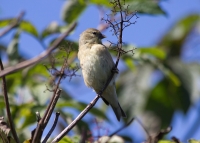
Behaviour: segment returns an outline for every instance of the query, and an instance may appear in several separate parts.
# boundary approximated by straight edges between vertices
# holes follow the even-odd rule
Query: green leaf
[[[55,21],[54,21],[50,23],[48,27],[47,25],[47,28],[42,32],[41,37],[42,38],[44,38],[52,34],[59,33],[60,31],[59,30],[59,26],[57,22]]]
[[[26,21],[23,20],[23,22],[22,20],[19,26],[20,29],[36,37],[38,37],[38,33],[36,29],[30,22]]]
[[[200,140],[190,139],[187,141],[190,143],[200,143]]]
[[[65,137],[60,140],[59,143],[74,143],[73,140],[68,137],[65,136]]]
[[[76,143],[80,142],[80,137],[78,136],[74,136],[70,138],[71,137],[66,136],[60,140],[59,143]]]
[[[133,71],[134,71],[136,67],[135,68],[134,62],[132,57],[128,56],[123,56],[123,59],[125,63],[128,67],[130,69]]]
[[[176,77],[178,77],[180,81],[182,86],[186,89],[189,94],[190,97],[193,102],[194,104],[199,97],[199,94],[198,94],[200,90],[199,91],[198,78],[200,74],[200,64],[198,63],[186,63],[182,62],[182,60],[178,58],[169,58],[167,62],[167,66],[169,67],[170,71],[176,75]]]
[[[102,5],[110,8],[112,6],[110,2],[107,0],[90,0],[89,2],[93,4],[100,5]]]
[[[27,139],[29,140],[26,140],[22,143],[31,143],[31,139]]]
[[[47,79],[48,79],[50,75],[46,68],[45,67],[42,63],[40,63],[38,64],[33,66],[27,69],[29,70],[25,73],[24,74],[24,79],[25,77],[24,83],[27,85],[32,86],[38,84],[42,82],[47,81]]]
[[[19,63],[17,62],[21,59],[19,54],[18,53],[19,38],[21,33],[21,31],[20,30],[16,31],[16,32],[12,40],[9,44],[7,50],[8,57],[11,64],[14,64]]]
[[[159,1],[147,0],[126,0],[125,5],[126,8],[128,4],[129,5],[128,9],[132,11],[136,11],[140,13],[149,14],[166,14],[161,8],[159,5]]]
[[[22,78],[22,72],[15,72],[17,73],[9,74],[10,75],[6,76],[7,84],[8,85],[10,86],[7,86],[7,89],[11,95],[12,94],[15,93],[17,88],[22,84],[22,80],[23,76]]]
[[[176,143],[174,141],[166,140],[162,140],[158,141],[158,143]]]
[[[12,23],[10,22],[14,22],[12,21],[16,19],[3,19],[1,20],[0,21],[0,28],[2,28],[10,25]]]
[[[166,34],[162,40],[159,45],[164,49],[168,57],[180,57],[182,52],[182,48],[185,43],[185,41],[188,36],[193,29],[200,21],[200,16],[198,15],[191,15],[185,18],[184,18],[175,24],[175,26]]]
[[[156,85],[150,93],[148,101],[145,109],[154,113],[159,119],[162,123],[161,122],[162,127],[165,127],[169,125],[173,116],[174,112],[177,110],[181,110],[185,112],[187,111],[190,105],[190,96],[188,92],[185,88],[184,86],[175,86],[166,78],[165,78]]]
[[[62,18],[65,22],[70,23],[74,22],[80,15],[85,9],[87,5],[86,4],[84,1],[72,0],[68,1],[67,1],[63,8],[62,13]]]
[[[136,49],[136,53],[139,52],[141,54],[146,54],[151,55],[157,58],[161,59],[165,59],[166,58],[166,54],[164,50],[160,49],[157,47],[150,47],[146,48],[140,48]]]
[[[166,67],[162,64],[158,64],[158,69],[162,71],[166,77],[167,77],[175,84],[173,85],[180,86],[181,84],[181,82],[177,75],[175,73],[174,74],[172,70],[170,70],[169,66],[168,68]]]
[[[66,32],[70,26],[70,24],[62,26],[59,26],[57,22],[54,22],[50,23],[50,25],[42,32],[41,37],[42,38],[47,38],[45,37],[52,35],[50,34],[55,34],[62,33]]]
[[[36,117],[35,112],[38,111],[42,112],[42,110],[47,106],[36,105],[32,102],[26,102],[26,103],[19,105],[12,106],[13,111],[12,113],[15,118],[15,122],[16,121],[21,123],[17,126],[20,126],[20,130],[22,130],[30,125],[34,123],[36,123]]]
[[[34,36],[36,36],[37,38],[38,34],[38,33],[36,29],[30,22],[23,20],[22,20],[19,25],[19,27],[21,30],[33,35]],[[13,23],[16,19],[14,18],[12,19],[6,19],[0,20],[0,28],[8,26]]]
[[[0,109],[3,109],[5,107],[5,103],[4,98],[2,94],[0,94]]]

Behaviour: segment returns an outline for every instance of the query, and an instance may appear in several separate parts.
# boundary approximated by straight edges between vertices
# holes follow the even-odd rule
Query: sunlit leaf
[[[51,35],[52,34],[58,33],[59,31],[59,26],[57,22],[55,21],[54,21],[50,23],[43,32],[42,31],[41,37],[44,38],[47,36]]]
[[[5,107],[5,103],[3,95],[0,94],[0,109],[3,109]]]
[[[59,26],[57,22],[53,21],[54,22],[50,23],[50,25],[46,27],[46,29],[42,32],[41,37],[42,38],[46,38],[48,36],[53,35],[51,34],[63,33],[67,31],[70,26],[70,23],[69,25]]]
[[[200,65],[197,63],[184,63],[178,58],[170,58],[167,62],[167,66],[169,67],[172,72],[173,73],[178,77],[182,85],[186,89],[189,94],[191,100],[194,104],[199,98],[199,91],[200,93],[199,87],[199,83],[198,78],[200,74]]]
[[[165,49],[166,52],[168,56],[181,56],[181,51],[186,39],[195,26],[200,22],[200,16],[198,15],[192,15],[187,17],[186,17],[181,20],[171,29],[169,31],[164,37],[161,41],[160,44],[163,49]]]
[[[23,20],[22,20],[19,25],[19,27],[21,30],[26,32],[32,35],[37,37],[38,35],[38,33],[36,29],[30,22]],[[13,23],[16,19],[2,19],[4,20],[0,20],[0,28],[3,27],[9,26],[9,25]]]
[[[80,137],[75,136],[70,138],[71,137],[66,136],[60,140],[59,143],[71,143],[80,142]]]
[[[12,21],[11,19],[3,19],[1,20],[0,21],[0,28],[5,27],[10,25]]]
[[[111,3],[107,0],[100,0],[102,1],[98,0],[90,0],[89,2],[93,4],[106,6],[107,7],[111,7]]]
[[[49,73],[45,67],[42,63],[40,63],[38,64],[33,66],[27,69],[29,70],[26,72],[26,76],[24,73],[24,77],[26,77],[24,83],[25,81],[27,86],[28,85],[32,86],[39,83],[46,81],[49,77]]]
[[[189,139],[188,142],[191,143],[200,143],[200,141],[198,140],[193,139]]]
[[[20,24],[19,28],[28,33],[36,37],[38,37],[38,33],[36,29],[30,22],[26,21],[22,21]]]
[[[174,84],[174,85],[179,86],[181,85],[181,82],[177,75],[175,73],[174,74],[172,70],[167,67],[166,67],[161,63],[159,64],[158,65],[158,69],[162,71],[164,75],[170,79]]]
[[[132,71],[135,70],[136,66],[135,68],[134,62],[132,57],[128,56],[123,56],[123,59],[125,63],[128,67],[128,68],[132,70]]]
[[[22,143],[31,143],[31,142],[30,138],[29,140],[26,140]]]
[[[74,22],[80,15],[85,9],[87,5],[86,4],[83,0],[83,3],[82,1],[74,0],[73,1],[71,0],[69,1],[67,1],[64,5],[62,12],[62,18],[65,22],[70,23]]]
[[[146,54],[151,55],[157,58],[161,59],[165,59],[166,58],[166,54],[165,51],[160,49],[156,47],[150,47],[146,48],[140,48],[136,49],[135,53],[136,51],[136,53],[139,52],[141,54]]]
[[[153,14],[166,14],[161,8],[159,5],[159,1],[145,0],[126,0],[126,6],[129,5],[128,7],[129,11],[130,11],[130,10],[134,12],[135,11],[140,12],[138,13]]]
[[[38,111],[42,112],[43,110],[46,106],[36,105],[32,102],[26,102],[26,103],[19,105],[15,105],[11,106],[12,108],[12,115],[15,120],[15,122],[19,122],[20,120],[20,124],[18,124],[18,125],[20,129],[21,130],[22,130],[28,126],[29,126],[34,123],[36,123],[36,117],[35,112]]]
[[[176,142],[168,140],[162,140],[158,141],[158,143],[176,143]]]

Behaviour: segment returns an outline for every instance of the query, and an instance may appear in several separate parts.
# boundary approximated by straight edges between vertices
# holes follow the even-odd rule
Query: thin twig
[[[137,118],[136,119],[136,120],[139,124],[144,130],[148,138],[150,137],[150,135],[148,131],[144,126],[141,121]]]
[[[58,112],[56,112],[56,116],[54,120],[54,122],[51,129],[50,130],[45,138],[42,142],[42,143],[46,143],[48,139],[51,135],[55,128],[58,121],[58,120],[60,113]]]
[[[63,34],[57,39],[53,42],[52,47],[51,45],[48,49],[47,47],[47,50],[41,53],[40,55],[29,60],[27,60],[18,64],[7,68],[3,71],[0,73],[0,77],[1,77],[8,74],[15,72],[21,69],[25,68],[34,64],[40,61],[46,57],[48,55],[55,49],[57,48],[57,47],[62,41],[65,37],[69,35],[72,30],[76,27],[77,23],[73,23],[65,33]]]
[[[130,125],[134,120],[134,119],[133,117],[130,121],[117,130],[111,134],[109,135],[109,139],[104,143],[108,143],[110,141],[111,137],[115,135],[122,130]]]
[[[2,37],[12,30],[14,28],[18,26],[21,21],[23,16],[24,16],[25,12],[23,11],[22,11],[13,23],[3,31],[0,33],[0,37]]]
[[[43,122],[44,120],[45,115],[39,122],[36,129],[35,130],[32,141],[32,143],[39,143],[41,139],[43,132],[46,126]],[[55,94],[55,98],[51,98],[55,100],[54,101],[53,103],[55,103],[56,105],[56,103],[59,98],[61,92],[61,88],[60,90],[59,88]]]
[[[173,136],[171,139],[173,140],[171,141],[174,141],[176,143],[181,143],[181,141],[177,138]]]
[[[113,133],[108,136],[111,137],[119,132],[130,125],[134,120],[136,118],[132,118],[129,122],[124,125]]]
[[[66,58],[61,69],[60,74],[58,81],[54,90],[54,94],[49,104],[43,117],[38,124],[38,125],[35,131],[32,142],[34,143],[36,142],[40,142],[43,132],[44,128],[45,129],[48,122],[55,107],[60,95],[61,89],[59,89],[59,86],[62,79],[64,75],[64,72],[67,66],[68,66],[67,60]]]
[[[19,140],[19,139],[16,132],[13,121],[11,114],[9,101],[8,99],[7,90],[6,79],[4,75],[2,78],[3,82],[2,86],[3,90],[2,89],[3,93],[6,106],[6,110],[8,119],[10,125],[11,131],[16,142],[16,143],[20,143]],[[3,64],[0,56],[0,67],[2,72],[4,69]]]
[[[55,100],[56,96],[56,94],[53,95],[55,96],[53,96],[51,101],[50,102],[49,106],[48,106],[43,118],[42,119],[43,124],[45,124],[45,126],[46,126],[51,116],[51,114],[52,114],[56,104]],[[59,86],[64,75],[65,68],[68,66],[67,59],[65,59],[64,63],[61,69],[60,74],[58,81],[54,90],[56,92],[59,88]]]
[[[70,123],[57,137],[51,142],[54,143],[55,143],[59,141],[73,128],[78,122],[79,121],[86,115],[89,111],[96,103],[100,97],[98,94],[93,101],[92,99],[92,103],[91,101],[90,103],[78,116],[74,119],[72,123]]]
[[[172,129],[172,127],[168,127],[165,129],[160,130],[157,134],[153,136],[149,136],[147,140],[148,141],[143,142],[146,143],[156,143],[163,138],[163,136],[170,132]]]

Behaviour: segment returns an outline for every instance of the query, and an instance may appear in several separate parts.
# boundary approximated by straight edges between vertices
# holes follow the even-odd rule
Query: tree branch
[[[46,126],[46,124],[44,124],[44,120],[46,116],[44,116],[39,122],[36,129],[35,130],[32,141],[30,142],[35,143],[39,143],[41,139],[43,132]],[[51,109],[54,109],[55,105],[56,105],[57,101],[59,98],[61,91],[61,89],[58,89],[54,95],[55,97],[52,98],[53,103],[55,104],[51,105],[50,103],[48,107],[51,106],[52,106]],[[52,113],[49,113],[49,110],[46,110],[46,112],[49,117],[49,119]]]
[[[16,143],[20,143],[19,140],[19,139],[16,132],[13,121],[11,114],[9,101],[8,99],[7,90],[6,79],[4,75],[2,78],[3,82],[2,87],[3,88],[2,91],[3,91],[4,99],[6,105],[6,109],[8,120],[10,125],[11,131],[16,142]],[[0,56],[0,67],[2,72],[4,69],[3,64]]]
[[[0,33],[0,37],[2,37],[12,30],[14,28],[18,26],[18,25],[21,21],[23,16],[24,16],[25,12],[23,11],[22,11],[13,23],[14,24],[12,24],[3,31]]]
[[[112,136],[116,135],[116,134],[122,130],[130,125],[134,120],[134,119],[133,117],[130,121],[117,130],[111,134],[110,133],[109,138],[106,142],[105,140],[105,143],[109,143],[110,140]]]
[[[56,112],[56,116],[54,120],[54,122],[51,129],[50,130],[45,138],[42,142],[42,143],[46,143],[48,139],[54,130],[58,121],[58,120],[60,113],[58,112]]]
[[[92,102],[90,102],[90,103],[78,116],[74,119],[72,123],[70,123],[57,137],[51,142],[53,143],[57,143],[59,141],[72,129],[78,122],[79,121],[86,115],[89,111],[96,103],[100,97],[98,94]]]
[[[109,135],[110,138],[122,130],[130,125],[134,120],[134,118],[132,118],[129,122],[124,125],[113,133]]]
[[[59,86],[62,79],[65,74],[64,73],[65,70],[68,65],[68,61],[67,63],[68,58],[66,58],[59,73],[59,76],[58,81],[54,90],[54,92],[53,97],[52,97],[50,102],[43,117],[39,122],[34,134],[32,141],[34,143],[40,142],[44,129],[45,129],[48,122],[52,114],[58,100],[60,95],[61,89],[59,89]]]
[[[66,32],[53,42],[52,47],[51,45],[48,49],[47,47],[47,50],[41,53],[40,55],[29,60],[27,60],[18,64],[7,68],[3,71],[0,73],[0,77],[4,76],[11,73],[15,72],[21,69],[25,68],[34,64],[40,61],[48,55],[55,49],[57,48],[57,47],[65,37],[69,35],[72,30],[76,27],[77,23],[73,23]]]

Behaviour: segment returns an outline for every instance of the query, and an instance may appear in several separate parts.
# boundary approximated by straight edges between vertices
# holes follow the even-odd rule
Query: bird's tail
[[[119,122],[121,117],[126,117],[126,115],[120,105],[117,98],[116,90],[114,85],[109,85],[111,86],[108,86],[106,90],[104,92],[102,96],[103,96],[103,100],[110,104],[118,120]]]
[[[116,116],[118,121],[120,121],[121,116],[122,117],[126,117],[126,115],[122,108],[121,107],[119,103],[118,102],[118,107],[115,107],[111,105],[112,108]]]

